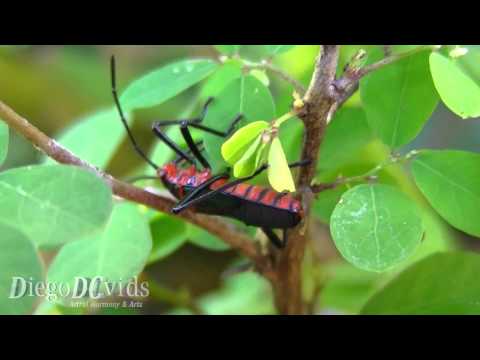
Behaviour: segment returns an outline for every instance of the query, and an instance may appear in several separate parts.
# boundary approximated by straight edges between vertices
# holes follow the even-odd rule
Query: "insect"
[[[112,94],[121,120],[127,132],[129,138],[136,152],[153,168],[164,185],[178,201],[171,211],[177,214],[193,205],[196,211],[205,214],[223,216],[239,220],[250,226],[260,227],[275,247],[284,248],[287,242],[287,229],[295,226],[301,221],[303,214],[301,203],[286,192],[279,193],[268,188],[244,183],[257,176],[268,168],[266,164],[261,166],[250,176],[229,181],[230,176],[228,172],[216,175],[212,174],[211,167],[201,152],[202,142],[195,143],[191,135],[189,127],[197,129],[220,137],[227,138],[234,132],[235,127],[242,118],[241,114],[237,115],[232,121],[226,132],[216,130],[201,124],[213,99],[209,99],[204,106],[200,116],[194,119],[154,121],[152,128],[153,132],[168,146],[177,154],[178,158],[160,167],[147,157],[136,141],[126,121],[119,99],[116,88],[115,58],[111,57],[111,68]],[[171,125],[176,125],[180,126],[181,133],[190,151],[183,150],[163,132],[162,128]],[[307,165],[310,161],[306,160],[288,165],[292,168]],[[279,238],[272,229],[283,229],[283,240]],[[190,166],[184,166],[186,162]]]

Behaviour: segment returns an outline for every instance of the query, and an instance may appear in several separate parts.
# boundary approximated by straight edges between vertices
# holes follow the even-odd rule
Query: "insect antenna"
[[[117,92],[116,85],[116,72],[115,59],[113,55],[111,58],[111,78],[112,92],[117,109],[121,120],[127,132],[129,138],[135,150],[138,154],[141,157],[153,168],[156,170],[160,167],[155,164],[152,160],[151,161],[139,146],[134,137],[129,127],[122,110]]]

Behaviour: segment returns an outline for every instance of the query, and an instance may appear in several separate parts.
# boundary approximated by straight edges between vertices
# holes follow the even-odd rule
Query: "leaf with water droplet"
[[[372,185],[357,185],[343,194],[330,219],[330,228],[333,239],[338,250],[347,261],[364,270],[380,272],[388,270],[408,258],[415,250],[420,243],[423,233],[423,223],[418,209],[412,200],[392,186],[380,184]]]
[[[222,90],[232,82],[242,76],[242,62],[238,60],[234,59],[230,59],[221,65],[208,79],[205,84],[202,88],[201,95],[202,98],[205,99],[209,97],[215,97],[222,92]]]
[[[190,59],[167,65],[155,70],[136,80],[130,84],[120,97],[120,101],[125,111],[152,107],[160,104],[175,96],[209,76],[218,66],[214,61],[207,59]]]

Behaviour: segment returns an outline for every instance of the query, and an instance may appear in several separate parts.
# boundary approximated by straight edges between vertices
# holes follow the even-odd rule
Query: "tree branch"
[[[173,201],[127,183],[120,181],[76,156],[49,137],[1,101],[0,102],[0,119],[4,120],[9,126],[27,139],[34,147],[43,152],[48,156],[60,163],[74,165],[86,169],[105,181],[110,187],[115,195],[134,202],[145,205],[153,209],[172,215],[170,211],[174,205]],[[236,230],[229,224],[214,217],[197,214],[192,211],[186,211],[179,216],[186,221],[202,228],[215,235],[247,257],[253,260],[258,271],[262,272],[267,278],[269,277],[270,261],[262,255],[250,237]]]
[[[305,306],[302,296],[302,263],[306,247],[310,204],[313,199],[313,195],[309,187],[315,175],[319,151],[328,120],[336,108],[335,90],[332,85],[335,80],[335,76],[338,63],[339,45],[323,45],[317,59],[313,76],[309,86],[303,99],[304,106],[297,110],[297,116],[303,120],[305,127],[305,136],[302,154],[302,159],[311,159],[312,161],[309,165],[301,168],[297,182],[304,211],[304,222],[290,232],[288,245],[283,251],[279,253],[275,261],[276,266],[275,270],[276,274],[272,283],[274,289],[276,306],[282,314],[305,314]]]

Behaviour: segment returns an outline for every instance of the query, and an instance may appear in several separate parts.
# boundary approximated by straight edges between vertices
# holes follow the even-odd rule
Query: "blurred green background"
[[[173,46],[0,46],[0,99],[6,103],[50,136],[56,138],[77,120],[113,105],[110,85],[109,58],[114,54],[117,59],[117,80],[120,91],[134,79],[157,67],[179,59],[195,57],[219,58],[220,54],[212,45]],[[190,296],[197,298],[219,288],[223,282],[222,273],[239,259],[233,251],[212,251],[187,243],[172,255],[147,267],[144,275],[159,285],[157,292],[141,313],[163,313],[179,307],[184,289],[188,289]],[[453,148],[480,152],[480,120],[459,121],[444,105],[440,104],[422,132],[415,141],[401,152],[416,148]],[[155,119],[175,119],[183,114],[197,111],[201,105],[198,101],[199,87],[194,87],[160,106],[136,113],[133,131],[144,148],[151,148],[157,141],[150,130],[150,123]],[[268,286],[249,272],[236,277],[227,287],[232,294],[238,292],[246,294],[256,305],[244,312],[270,313],[272,309]],[[276,63],[307,86],[311,75],[318,46],[300,46],[276,59]],[[11,132],[9,153],[3,169],[42,162],[42,155],[15,133]],[[141,168],[142,164],[126,139],[107,169],[115,176],[122,178]],[[341,262],[329,235],[328,226],[318,222],[313,229],[318,242],[317,251],[322,260],[333,263]],[[270,77],[270,88],[276,101],[278,115],[287,111],[291,100],[291,92],[287,85],[275,77]],[[467,247],[480,249],[468,236],[455,231],[458,239]],[[362,276],[352,291],[364,294],[362,287],[371,279]],[[219,305],[212,299],[207,306],[224,306],[228,313],[228,305],[238,310],[238,306],[225,300]],[[247,46],[244,51],[248,52],[250,59],[257,60],[255,46]],[[359,46],[342,49],[342,62]],[[85,147],[89,146],[88,139],[84,139]],[[105,142],[110,134],[105,132]],[[242,299],[241,304],[249,304]]]

